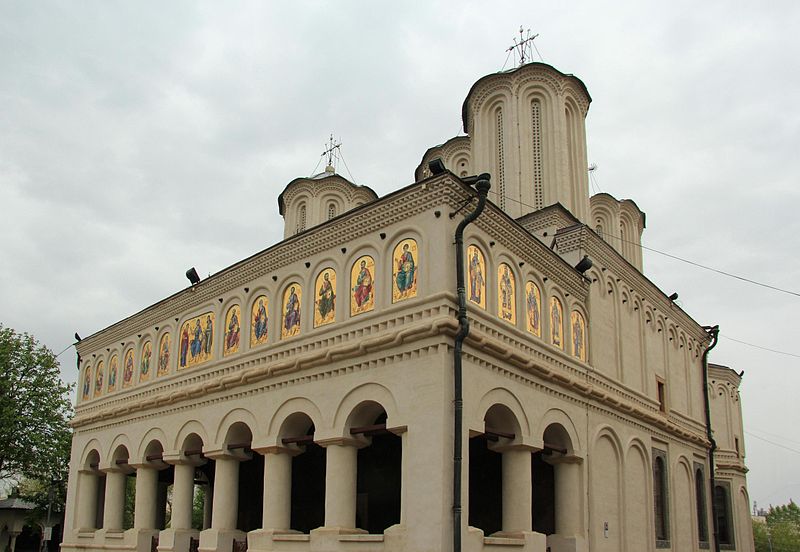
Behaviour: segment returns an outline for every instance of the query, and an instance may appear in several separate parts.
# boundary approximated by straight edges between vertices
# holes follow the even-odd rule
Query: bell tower
[[[583,82],[574,76],[565,74],[544,63],[529,63],[512,70],[485,76],[473,85],[462,107],[463,128],[471,140],[471,168],[473,172],[490,172],[493,184],[489,199],[515,218],[559,202],[584,223],[590,219],[585,124],[585,119],[591,98]]]

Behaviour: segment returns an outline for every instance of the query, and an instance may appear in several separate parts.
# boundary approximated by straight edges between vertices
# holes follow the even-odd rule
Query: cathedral
[[[62,551],[211,552],[275,551],[420,552],[462,551],[603,552],[753,550],[739,391],[740,373],[707,361],[719,331],[693,319],[644,275],[641,248],[646,216],[633,200],[589,193],[585,125],[591,98],[583,81],[541,62],[480,78],[467,93],[462,110],[464,134],[425,151],[410,183],[383,197],[338,175],[333,168],[289,182],[277,200],[285,225],[284,240],[203,280],[188,272],[193,285],[79,342],[79,379]]]

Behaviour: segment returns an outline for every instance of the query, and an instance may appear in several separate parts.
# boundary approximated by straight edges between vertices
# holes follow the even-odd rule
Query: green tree
[[[15,476],[39,480],[45,482],[66,480],[70,453],[71,433],[68,423],[73,412],[69,395],[72,386],[63,383],[60,378],[59,365],[52,351],[38,342],[30,334],[18,334],[13,330],[0,325],[0,478]]]
[[[770,508],[766,516],[766,522],[753,521],[753,527],[754,539],[756,552],[791,552],[800,551],[800,508],[791,500],[789,504]]]

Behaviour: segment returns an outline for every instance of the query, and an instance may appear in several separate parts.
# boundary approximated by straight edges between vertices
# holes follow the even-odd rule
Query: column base
[[[248,552],[261,551],[267,551],[276,549],[275,541],[297,541],[301,542],[309,540],[309,535],[301,533],[297,531],[286,529],[257,529],[247,533],[248,548]]]
[[[333,527],[324,526],[319,528],[315,529],[310,532],[310,550],[317,552],[325,552],[341,550],[341,546],[339,536],[368,534],[365,530],[355,528]]]
[[[190,544],[190,539],[198,537],[200,531],[192,529],[171,529],[160,530],[159,537],[158,552],[188,552]]]
[[[243,540],[247,538],[247,533],[236,530],[223,530],[210,528],[200,532],[198,552],[231,552],[234,540]]]
[[[139,529],[133,528],[124,532],[124,540],[129,549],[138,552],[151,552],[152,548],[152,537],[159,537],[159,530],[155,529]]]
[[[550,548],[551,552],[587,552],[586,540],[582,537],[572,536],[564,536],[556,534],[547,536],[547,546]]]
[[[547,548],[547,537],[543,534],[529,531],[511,532],[497,532],[485,537],[483,530],[469,526],[463,544],[463,549],[467,552],[481,552],[497,550],[508,550],[510,546],[514,551],[529,552],[545,552]]]

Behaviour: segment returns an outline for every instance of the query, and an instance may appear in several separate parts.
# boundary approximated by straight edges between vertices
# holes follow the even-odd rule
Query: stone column
[[[502,452],[502,533],[513,533],[530,532],[532,528],[532,500],[531,447],[523,445],[507,447]]]
[[[239,457],[221,455],[215,458],[215,473],[211,528],[219,530],[236,530],[238,515]]]
[[[583,494],[580,482],[581,464],[581,459],[573,456],[566,456],[548,460],[554,467],[555,491],[555,533],[565,537],[582,536],[581,514],[581,502],[580,498]]]
[[[117,467],[102,469],[106,474],[105,496],[103,514],[103,528],[108,532],[121,532],[123,528],[126,482],[126,473]]]
[[[342,440],[338,443],[326,444],[325,523],[325,527],[336,527],[344,529],[355,529],[356,505],[357,445]]]
[[[270,447],[259,451],[264,457],[264,480],[262,528],[269,530],[289,530],[291,521],[291,501],[292,459],[294,452],[287,448],[281,447]]]
[[[211,528],[212,511],[214,488],[210,481],[205,487],[204,499],[203,506],[203,530]]]
[[[74,505],[77,510],[76,520],[76,524],[78,531],[92,531],[96,529],[97,512],[99,477],[96,471],[92,470],[82,470],[78,472],[79,488],[77,495],[77,499]]]
[[[15,552],[16,541],[18,536],[21,533],[19,532],[14,531],[9,533],[9,552]]]
[[[134,529],[156,529],[156,524],[157,489],[158,485],[158,470],[154,467],[143,465],[137,466],[134,525]]]
[[[170,525],[173,529],[180,530],[191,529],[194,486],[194,478],[195,466],[187,463],[175,464],[174,468],[173,497],[171,519]]]
[[[157,501],[156,512],[155,527],[160,530],[164,528],[166,524],[166,511],[168,499],[168,483],[160,481],[157,482]]]

